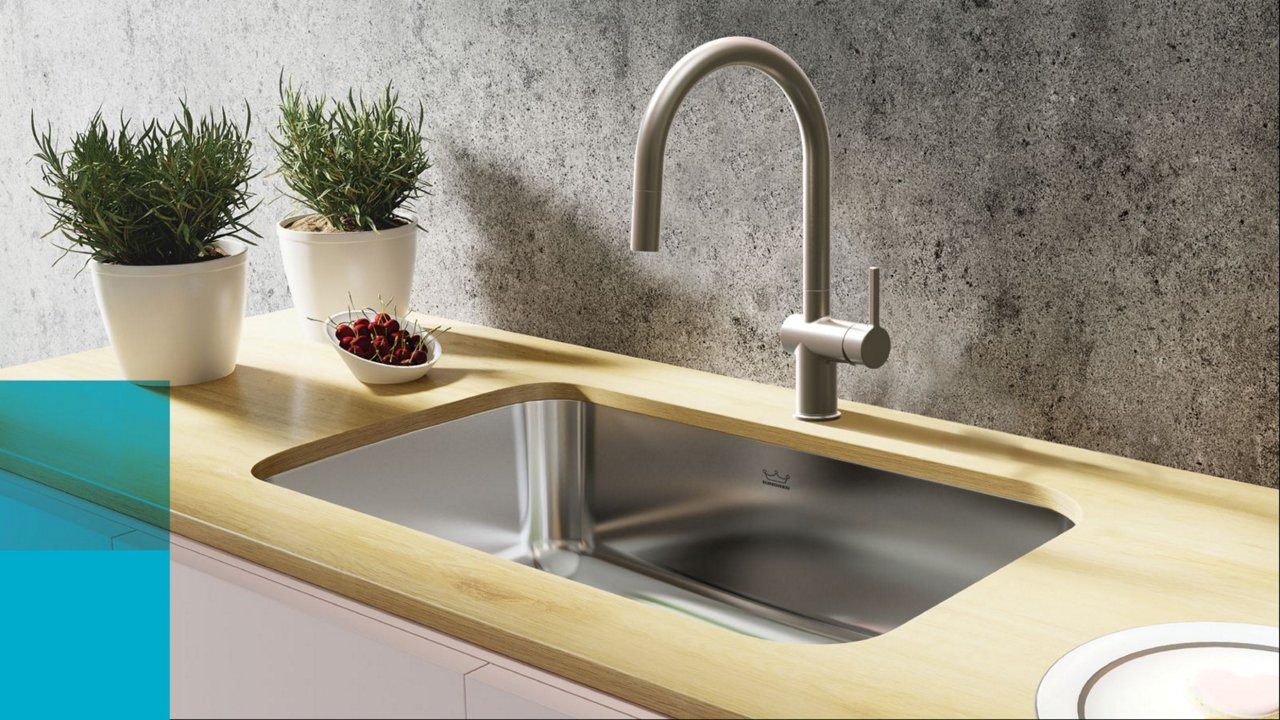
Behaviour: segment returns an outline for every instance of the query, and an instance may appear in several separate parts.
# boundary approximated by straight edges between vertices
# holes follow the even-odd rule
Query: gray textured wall
[[[0,300],[6,319],[0,366],[105,344],[88,280],[38,238],[49,223],[32,193],[28,112],[69,132],[98,108],[134,115],[170,112],[179,94],[202,106],[249,100],[268,123],[281,67],[316,90],[375,89],[388,80],[426,103],[435,146],[437,195],[421,208],[428,230],[419,264],[415,304],[434,313],[769,383],[790,384],[790,366],[775,337],[780,320],[799,306],[800,151],[794,122],[778,89],[749,70],[725,70],[694,91],[676,122],[669,149],[664,253],[639,256],[626,251],[631,153],[640,112],[667,67],[699,42],[734,33],[758,36],[786,49],[810,72],[827,108],[833,141],[835,311],[855,320],[865,312],[864,265],[884,266],[884,321],[895,336],[895,355],[881,371],[842,370],[844,397],[1262,484],[1277,484],[1277,8],[1272,0],[1209,3],[975,0],[892,2],[519,2],[377,3],[14,2],[0,0],[0,205],[5,212]],[[268,241],[252,253],[250,310],[257,314],[289,305],[277,249]],[[260,231],[290,209],[264,180]],[[260,125],[261,157],[271,160]]]

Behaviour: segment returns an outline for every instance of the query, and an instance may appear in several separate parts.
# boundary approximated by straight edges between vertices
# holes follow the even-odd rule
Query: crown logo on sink
[[[783,476],[781,472],[776,470],[772,472],[766,470],[762,470],[765,478],[764,482],[767,484],[785,486],[791,478],[790,474]]]

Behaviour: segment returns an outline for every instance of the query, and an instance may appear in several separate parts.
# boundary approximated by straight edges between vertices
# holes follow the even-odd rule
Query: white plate
[[[1206,718],[1206,711],[1197,703],[1193,688],[1196,676],[1204,670],[1219,669],[1246,677],[1280,673],[1280,628],[1234,623],[1199,622],[1145,626],[1113,633],[1088,642],[1063,656],[1047,671],[1037,691],[1036,708],[1038,718]]]

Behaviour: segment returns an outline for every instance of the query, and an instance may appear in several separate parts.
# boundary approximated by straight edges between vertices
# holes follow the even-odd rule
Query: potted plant
[[[280,220],[277,229],[287,282],[305,334],[318,341],[328,342],[323,325],[307,318],[326,318],[354,303],[357,308],[387,305],[407,309],[414,271],[418,227],[415,217],[403,210],[405,204],[427,194],[430,184],[421,177],[432,166],[424,148],[422,103],[415,117],[404,111],[390,83],[376,101],[368,102],[350,92],[344,102],[308,97],[282,80],[280,86],[280,120],[277,135],[273,135],[287,195],[311,212]]]
[[[184,101],[180,112],[167,124],[153,119],[135,130],[124,120],[112,131],[99,113],[74,137],[68,150],[59,150],[48,125],[42,134],[31,122],[46,190],[37,189],[55,220],[51,231],[65,240],[59,260],[70,254],[85,254],[106,329],[125,377],[130,380],[165,381],[174,386],[205,382],[223,377],[234,371],[245,300],[247,246],[257,234],[244,221],[254,208],[247,182],[258,174],[251,168],[250,113],[247,105],[243,128],[222,112],[195,119]]]

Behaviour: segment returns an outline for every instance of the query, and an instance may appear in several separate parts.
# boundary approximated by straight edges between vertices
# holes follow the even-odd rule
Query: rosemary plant
[[[167,125],[152,119],[135,131],[122,116],[118,129],[112,130],[97,112],[84,130],[73,137],[69,150],[59,150],[50,127],[38,132],[33,112],[31,124],[46,191],[34,190],[45,202],[55,221],[47,236],[59,231],[66,244],[55,243],[64,253],[80,253],[102,262],[129,265],[154,265],[188,263],[222,255],[213,244],[221,238],[235,238],[254,245],[249,236],[261,236],[244,222],[255,207],[247,182],[260,173],[251,167],[250,111],[246,103],[243,127],[228,118],[225,111],[195,118],[183,100],[180,111]]]
[[[404,110],[389,83],[379,99],[369,102],[349,91],[345,101],[306,97],[281,77],[279,134],[271,137],[278,151],[280,170],[290,198],[327,219],[336,231],[382,230],[404,223],[395,212],[404,205],[429,193],[430,184],[421,177],[432,166],[424,148],[422,103],[415,117]]]

